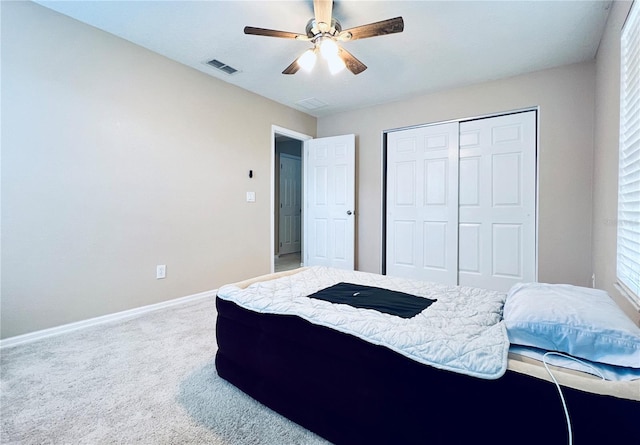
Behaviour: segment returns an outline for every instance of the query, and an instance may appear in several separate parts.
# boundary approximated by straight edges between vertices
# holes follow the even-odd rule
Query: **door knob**
[[[348,210],[347,213],[347,215],[352,215],[352,211],[350,210]]]

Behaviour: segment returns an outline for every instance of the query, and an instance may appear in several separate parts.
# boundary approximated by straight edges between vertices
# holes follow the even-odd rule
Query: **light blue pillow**
[[[605,291],[568,285],[533,283],[520,284],[512,287],[508,294],[504,308],[504,318],[510,343],[534,347],[551,351],[563,352],[576,357],[618,366],[640,368],[640,329],[622,311]]]

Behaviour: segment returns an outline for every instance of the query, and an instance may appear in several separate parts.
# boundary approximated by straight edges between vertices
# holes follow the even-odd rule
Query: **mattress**
[[[494,380],[481,379],[418,362],[382,345],[371,343],[351,334],[313,323],[297,315],[265,313],[243,307],[232,301],[217,298],[218,313],[216,366],[219,374],[254,398],[289,418],[335,443],[415,443],[426,444],[493,443],[566,443],[567,428],[557,391],[547,371],[540,362],[517,354],[508,353],[505,374]],[[583,373],[550,367],[562,387],[571,418],[575,443],[637,443],[637,420],[640,416],[640,382],[607,382]],[[273,274],[234,284],[239,290],[301,272],[297,270],[279,274]]]
[[[451,286],[408,279],[391,277],[375,274],[317,266],[300,271],[296,274],[260,282],[244,288],[236,285],[223,286],[218,291],[218,297],[235,303],[242,307],[256,312],[298,316],[314,324],[324,326],[355,336],[373,344],[384,346],[413,360],[439,368],[481,378],[493,379],[502,376],[506,370],[509,344],[505,327],[502,321],[502,309],[507,294],[476,288]],[[393,294],[400,293],[430,303],[429,307],[409,319],[371,309],[365,309],[344,304],[337,304],[308,297],[341,284],[351,284],[358,289],[388,289]],[[357,300],[358,296],[351,296],[350,300]]]

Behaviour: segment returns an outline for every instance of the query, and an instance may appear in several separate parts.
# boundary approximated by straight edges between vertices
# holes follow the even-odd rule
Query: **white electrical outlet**
[[[249,202],[255,202],[256,200],[255,192],[247,192],[246,195],[246,201]]]
[[[157,265],[156,274],[156,278],[158,279],[162,279],[166,277],[166,265]]]

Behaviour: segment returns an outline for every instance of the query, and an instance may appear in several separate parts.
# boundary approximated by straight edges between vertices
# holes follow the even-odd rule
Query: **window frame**
[[[640,6],[636,0],[631,7],[620,36],[620,110],[618,184],[618,210],[616,244],[616,286],[636,307],[640,307],[640,43]]]

